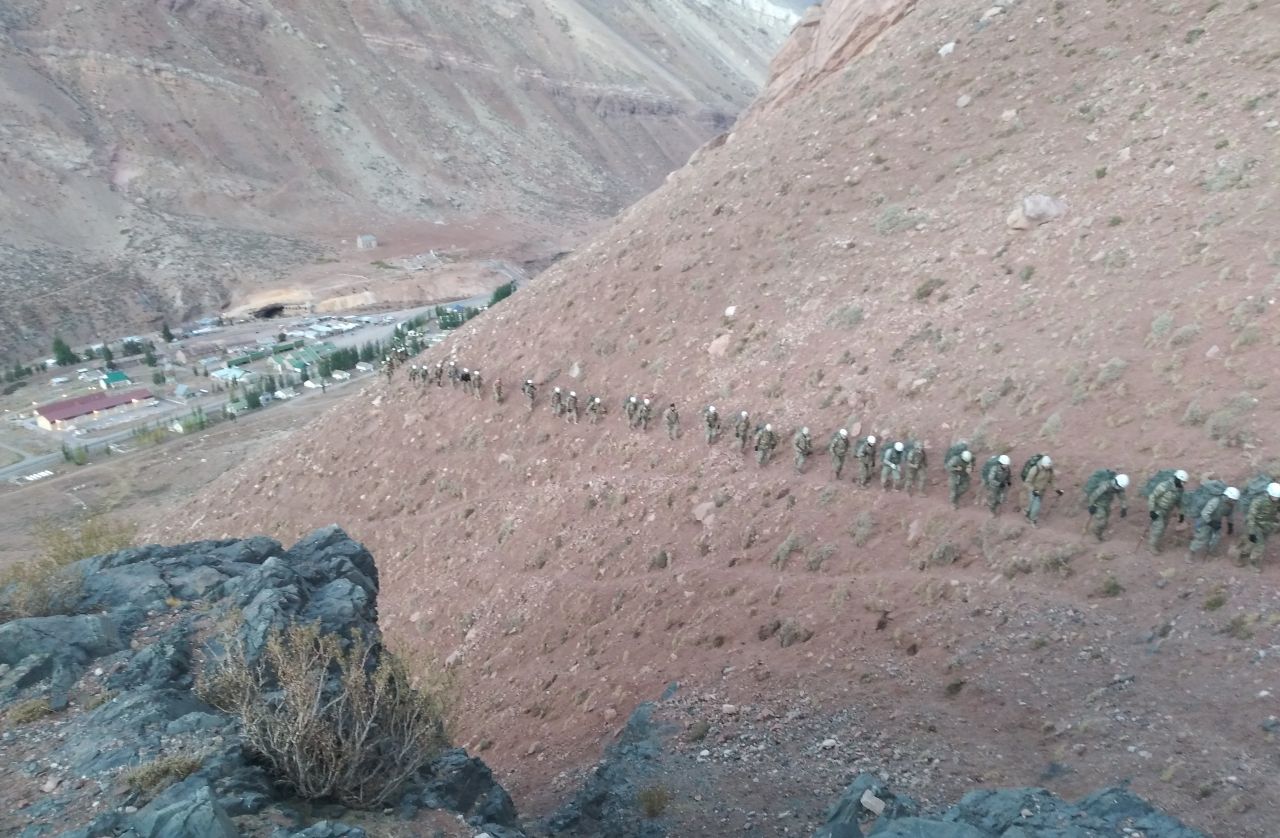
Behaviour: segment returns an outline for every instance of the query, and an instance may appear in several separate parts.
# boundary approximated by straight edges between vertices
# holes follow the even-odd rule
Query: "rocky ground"
[[[206,0],[165,4],[16,0],[0,9],[0,168],[7,187],[0,196],[0,293],[17,303],[0,312],[0,357],[27,362],[45,350],[54,331],[75,342],[117,338],[169,319],[208,315],[257,291],[295,284],[295,271],[331,266],[319,284],[370,273],[370,261],[468,245],[472,226],[499,232],[497,245],[470,255],[519,259],[575,241],[583,225],[600,220],[651,189],[703,141],[726,128],[760,87],[767,63],[796,17],[766,0],[664,0],[639,6],[573,2],[375,3]],[[354,239],[371,232],[395,250],[355,254]]]
[[[193,685],[235,641],[259,656],[272,628],[315,622],[326,632],[378,639],[379,572],[369,553],[337,527],[315,532],[288,550],[267,538],[146,547],[88,559],[72,568],[84,584],[62,615],[0,622],[0,828],[10,835],[91,838],[127,834],[146,838],[418,836],[652,836],[724,833],[756,835],[810,834],[856,838],[865,824],[876,834],[930,838],[987,838],[1050,834],[1071,838],[1140,834],[1152,838],[1201,838],[1122,789],[1105,790],[1073,808],[1040,789],[973,793],[949,811],[926,815],[942,775],[933,766],[953,756],[944,750],[908,753],[869,724],[870,714],[852,710],[823,718],[807,701],[786,709],[766,697],[751,705],[725,704],[713,693],[693,694],[673,684],[660,703],[637,707],[598,765],[578,778],[563,778],[546,792],[565,801],[550,816],[521,822],[510,798],[481,761],[453,748],[428,763],[388,807],[365,813],[330,802],[297,800],[248,752],[237,720],[206,703]],[[912,796],[891,792],[881,765],[903,766],[891,776],[893,789],[911,788]],[[140,769],[170,766],[143,786]],[[0,608],[11,592],[0,589]]]
[[[176,525],[155,530],[164,539],[263,531],[285,539],[338,520],[385,558],[384,628],[396,643],[445,657],[471,691],[459,726],[462,742],[478,745],[526,812],[551,812],[548,783],[591,762],[637,702],[658,698],[670,683],[736,706],[798,707],[807,695],[818,719],[857,709],[904,754],[935,754],[932,800],[952,803],[969,786],[1042,784],[1071,799],[1123,781],[1197,828],[1217,834],[1268,836],[1280,801],[1273,775],[1280,615],[1274,554],[1259,575],[1227,558],[1187,562],[1185,526],[1154,556],[1139,547],[1146,511],[1138,495],[1104,544],[1084,536],[1080,486],[1096,467],[1122,467],[1140,484],[1160,467],[1242,482],[1280,460],[1270,420],[1280,406],[1271,364],[1276,336],[1276,121],[1268,33],[1279,23],[1269,4],[1119,6],[1099,0],[1058,5],[838,1],[811,15],[781,55],[764,97],[741,122],[595,239],[423,359],[452,357],[508,384],[505,405],[393,382],[307,430],[307,443],[227,474]],[[942,494],[939,453],[959,437],[986,456],[1052,451],[1061,489],[1037,530],[1016,515],[1021,488],[997,520],[969,500],[953,512]],[[835,429],[928,441],[933,483],[923,498],[836,483],[822,460],[795,475],[786,446],[803,424],[821,447]],[[763,470],[727,443],[704,444],[697,414],[709,403],[774,423],[783,438],[778,460]],[[680,406],[684,437],[629,431],[616,414],[629,392]],[[551,387],[604,396],[611,415],[599,426],[558,421],[545,408]],[[526,411],[515,383],[531,377],[542,390],[537,411]],[[776,815],[795,808],[782,798],[753,808]]]

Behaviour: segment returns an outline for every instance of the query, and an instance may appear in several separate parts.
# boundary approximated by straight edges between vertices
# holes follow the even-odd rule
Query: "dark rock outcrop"
[[[41,731],[35,726],[6,734],[5,743],[23,742],[39,755],[18,770],[48,792],[18,813],[23,835],[80,837],[127,835],[139,838],[231,838],[251,827],[236,820],[263,815],[294,826],[276,829],[274,835],[316,838],[358,838],[365,831],[330,819],[310,824],[285,789],[275,783],[244,748],[235,719],[202,701],[194,690],[199,671],[222,652],[216,637],[231,630],[252,656],[259,654],[272,630],[296,622],[318,622],[326,631],[381,640],[377,620],[378,571],[370,553],[335,526],[317,531],[288,550],[268,538],[143,547],[85,560],[75,567],[85,575],[76,615],[16,620],[0,625],[0,708],[19,699],[47,698],[59,724],[58,735],[40,750]],[[419,808],[445,809],[462,816],[479,831],[511,838],[522,835],[511,798],[481,761],[453,748],[423,767],[404,793],[398,813],[410,816]],[[195,756],[199,766],[186,777],[177,774],[148,800],[122,782],[125,771],[160,760]],[[92,822],[71,830],[64,812],[85,810],[90,797],[101,812]]]

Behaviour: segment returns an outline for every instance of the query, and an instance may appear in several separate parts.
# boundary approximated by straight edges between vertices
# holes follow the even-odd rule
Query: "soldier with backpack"
[[[473,396],[478,400],[483,400],[483,380],[480,370],[473,370],[471,374],[471,384]]]
[[[1235,507],[1241,496],[1238,488],[1227,486],[1220,481],[1210,480],[1203,483],[1194,492],[1184,495],[1185,513],[1193,522],[1193,536],[1189,550],[1191,559],[1201,552],[1211,555],[1219,542],[1224,522],[1229,536],[1234,533],[1233,515]]]
[[[877,438],[873,435],[867,435],[859,440],[856,444],[854,454],[859,466],[859,485],[864,487],[868,485],[871,478],[876,458],[877,448]]]
[[[748,411],[742,410],[735,421],[734,430],[735,439],[739,444],[740,452],[745,452],[745,448],[750,434],[750,423]]]
[[[635,417],[635,426],[640,428],[643,431],[647,432],[649,423],[651,419],[651,402],[649,398],[644,398],[638,408]]]
[[[678,439],[680,432],[680,424],[679,415],[675,403],[670,403],[663,413],[663,418],[669,439],[674,440]]]
[[[970,486],[973,455],[965,443],[958,443],[949,450],[944,466],[948,474],[949,484],[949,499],[953,508],[958,509],[960,499]]]
[[[1085,485],[1087,511],[1091,517],[1087,525],[1098,541],[1103,541],[1105,530],[1108,524],[1113,502],[1118,499],[1120,503],[1120,514],[1122,518],[1127,516],[1127,506],[1124,493],[1130,482],[1127,475],[1108,469],[1096,471],[1090,478]]]
[[[1038,520],[1044,496],[1053,485],[1055,475],[1052,460],[1048,454],[1035,454],[1023,464],[1020,475],[1029,492],[1028,506],[1025,515],[1033,527],[1038,526]],[[1062,489],[1054,489],[1057,495],[1062,496]]]
[[[773,429],[771,424],[766,424],[761,428],[757,430],[755,436],[755,447],[758,465],[762,467],[766,465],[777,445],[777,436]]]
[[[1148,526],[1148,545],[1152,553],[1160,553],[1162,536],[1167,529],[1169,517],[1177,513],[1179,524],[1186,519],[1181,509],[1184,488],[1189,476],[1185,471],[1179,469],[1172,472],[1161,472],[1148,481],[1147,492],[1150,522]]]
[[[891,445],[886,444],[882,450],[881,486],[883,491],[889,490],[890,486],[895,490],[901,490],[903,483],[903,468],[905,457],[905,444],[899,440]]]
[[[841,475],[849,448],[849,434],[847,429],[840,428],[833,436],[829,443],[828,449],[831,454],[835,477],[837,481],[841,478]]]
[[[531,412],[534,408],[536,397],[536,386],[532,379],[526,379],[521,389],[527,400],[529,409]]]
[[[634,395],[630,395],[624,401],[623,417],[629,427],[635,427],[635,418],[639,409],[639,405],[638,398]]]
[[[704,421],[706,440],[707,444],[710,445],[717,441],[721,428],[719,415],[714,405],[709,405],[704,412]]]
[[[574,424],[578,424],[579,420],[579,411],[578,398],[575,391],[570,391],[565,403],[565,414],[568,422]]]
[[[594,396],[589,399],[587,411],[590,424],[598,424],[603,417],[604,411],[604,406],[600,396]]]
[[[494,379],[492,386],[492,392],[494,401],[500,404],[504,402],[504,393],[502,381],[500,377]]]
[[[908,494],[918,491],[924,494],[927,457],[924,444],[918,441],[914,441],[907,445],[905,470],[906,476],[906,486]]]
[[[987,506],[993,517],[998,515],[999,509],[1005,500],[1008,489],[1012,482],[1011,459],[1008,455],[1002,454],[988,459],[982,470],[982,479],[987,492]]]
[[[805,463],[812,450],[812,442],[808,427],[802,427],[795,434],[792,441],[794,454],[794,466],[797,474],[803,473]]]
[[[1270,482],[1264,491],[1251,496],[1246,506],[1245,525],[1247,538],[1239,543],[1236,562],[1243,567],[1247,563],[1259,570],[1264,556],[1266,540],[1280,525],[1280,483]]]

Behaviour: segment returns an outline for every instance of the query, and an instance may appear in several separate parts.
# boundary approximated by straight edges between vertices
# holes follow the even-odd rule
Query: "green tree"
[[[124,342],[121,347],[121,356],[126,358],[141,354],[145,351],[145,347],[138,341],[130,340]]]
[[[104,344],[102,351],[102,358],[106,367],[109,369],[115,369],[114,359],[114,355],[110,347]]]
[[[248,391],[245,395],[245,401],[249,409],[259,409],[262,405],[260,394],[256,391]]]
[[[283,332],[277,333],[276,339],[277,343],[284,343],[287,339],[287,335]]]
[[[161,337],[167,343],[172,343],[175,338],[167,322],[162,324]]]
[[[149,347],[144,354],[144,363],[151,368],[157,366],[158,361],[153,351]]]
[[[158,386],[163,386],[166,382],[165,372],[157,370],[153,374],[152,379],[154,384]]]
[[[55,358],[55,362],[60,366],[71,366],[79,363],[79,357],[73,352],[65,341],[59,337],[55,337],[53,344],[53,351]]]
[[[513,281],[501,285],[493,291],[489,302],[490,308],[513,294],[516,289],[515,282]]]

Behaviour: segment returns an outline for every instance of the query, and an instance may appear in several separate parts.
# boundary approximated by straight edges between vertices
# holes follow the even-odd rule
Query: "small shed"
[[[358,250],[371,250],[377,248],[378,244],[376,236],[369,234],[361,234],[356,237],[356,245]]]

